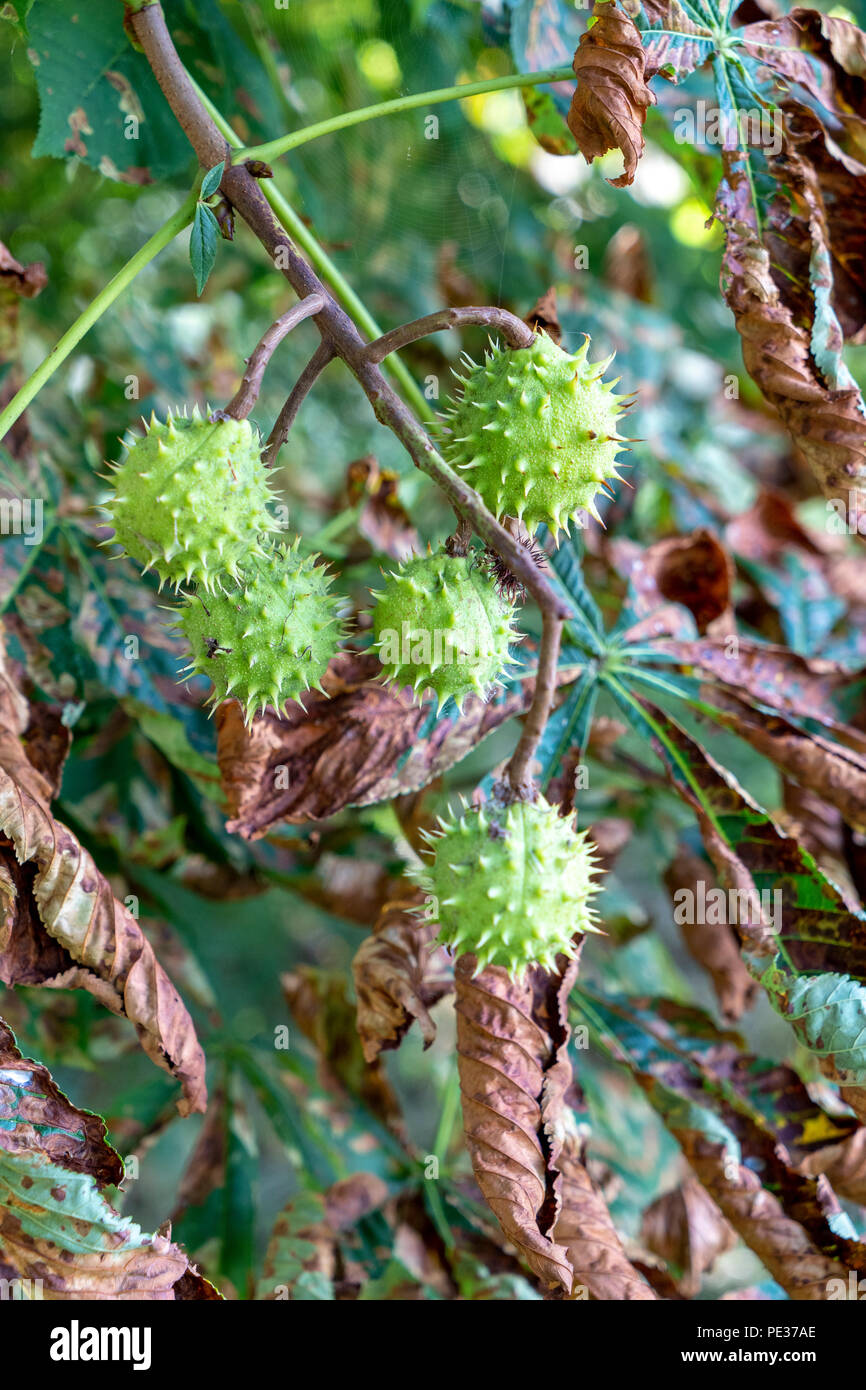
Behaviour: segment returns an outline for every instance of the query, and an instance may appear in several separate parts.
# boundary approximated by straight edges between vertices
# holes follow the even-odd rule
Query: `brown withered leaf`
[[[327,1090],[337,1095],[357,1096],[368,1109],[397,1133],[403,1132],[400,1107],[380,1060],[366,1060],[355,1026],[355,1008],[348,996],[346,980],[342,972],[330,972],[307,966],[281,975],[281,985],[292,1016],[302,1032],[313,1044],[317,1052],[320,1084]]]
[[[738,35],[746,53],[760,62],[768,65],[788,83],[796,84],[810,94],[825,114],[824,122],[838,142],[838,155],[847,155],[848,162],[862,161],[866,155],[866,104],[862,81],[866,66],[866,36],[854,23],[804,7],[797,7],[784,16],[747,25]]]
[[[465,1133],[476,1181],[505,1234],[542,1283],[569,1299],[653,1299],[653,1292],[626,1258],[603,1198],[589,1176],[569,1100],[573,1080],[568,1054],[567,999],[578,969],[578,961],[564,962],[559,975],[532,968],[517,982],[503,970],[492,966],[473,976],[474,957],[460,957],[455,968],[458,1059]]]
[[[146,1054],[180,1081],[184,1093],[178,1104],[181,1113],[205,1108],[205,1059],[186,1008],[158,962],[137,921],[116,898],[86,850],[50,810],[52,784],[29,760],[22,737],[30,725],[29,709],[0,658],[0,850],[4,864],[4,919],[0,928],[0,978],[8,985],[35,983],[58,989],[84,988],[114,1013],[131,1019]],[[20,868],[13,867],[10,846]]]
[[[575,1110],[584,1103],[572,1073],[568,1052],[569,1037],[568,998],[579,968],[579,957],[568,966],[561,977],[549,977],[549,991],[542,1015],[552,1047],[552,1060],[545,1072],[541,1108],[548,1167],[556,1213],[551,1239],[566,1249],[574,1277],[569,1299],[636,1301],[651,1300],[655,1295],[628,1258],[619,1239],[602,1192],[592,1179],[586,1159],[585,1143],[578,1130]]]
[[[350,805],[368,805],[418,789],[465,756],[505,720],[524,711],[531,703],[534,680],[529,676],[489,703],[469,696],[460,715],[446,713],[433,724],[431,703],[416,704],[410,687],[402,690],[380,684],[381,668],[375,656],[347,651],[334,658],[323,679],[326,696],[314,691],[305,698],[306,712],[295,702],[286,706],[282,720],[269,711],[245,728],[240,704],[228,700],[217,709],[218,760],[231,813],[227,828],[247,839],[257,839],[281,822],[298,824],[327,818]]]
[[[866,756],[814,733],[803,731],[780,714],[767,714],[755,708],[728,691],[714,693],[715,721],[736,733],[797,783],[815,792],[825,801],[837,808],[845,821],[859,831],[866,831]]]
[[[653,1301],[657,1295],[631,1262],[621,1243],[606,1203],[587,1170],[584,1149],[569,1113],[566,1117],[566,1138],[556,1160],[561,1175],[558,1187],[561,1208],[553,1233],[554,1239],[566,1249],[574,1274],[573,1295],[595,1301]]]
[[[834,1191],[848,1200],[863,1205],[866,1200],[866,1128],[860,1126],[849,1136],[834,1144],[827,1144],[802,1158],[799,1165],[800,1171],[815,1176],[824,1174]]]
[[[24,266],[15,259],[4,244],[0,241],[0,307],[6,298],[35,298],[47,284],[48,279],[44,264],[39,262]]]
[[[663,638],[658,641],[659,650],[677,655],[683,665],[697,667],[736,693],[745,693],[760,703],[769,705],[788,715],[816,720],[833,732],[834,740],[862,755],[866,753],[866,737],[856,728],[840,721],[837,700],[858,683],[860,676],[838,663],[818,658],[806,658],[783,647],[738,636],[717,640],[706,638],[696,642],[671,641]]]
[[[171,1219],[176,1224],[188,1209],[203,1206],[210,1193],[224,1186],[228,1127],[225,1087],[219,1085],[209,1096],[205,1117],[196,1142],[180,1180],[175,1207]]]
[[[843,543],[841,539],[828,533],[808,529],[801,524],[789,499],[782,493],[768,487],[763,487],[751,507],[735,516],[725,528],[725,542],[730,550],[755,562],[772,564],[793,548],[816,558],[838,549]]]
[[[639,228],[631,224],[622,224],[608,242],[604,256],[603,273],[605,282],[613,288],[640,302],[651,304],[653,277],[649,254],[644,238]]]
[[[308,901],[318,904],[334,915],[364,926],[371,926],[388,901],[398,892],[401,880],[389,872],[378,860],[353,858],[326,850],[318,856],[313,873],[295,879],[293,890]]]
[[[726,152],[726,174],[718,192],[717,213],[727,232],[722,270],[722,289],[741,337],[745,366],[788,430],[828,498],[850,500],[859,512],[858,497],[866,482],[866,421],[861,413],[861,396],[850,378],[829,385],[812,356],[811,319],[816,311],[813,305],[806,321],[796,278],[774,273],[773,255],[756,230],[748,176]],[[788,241],[802,225],[810,259],[820,262],[830,257],[825,206],[813,165],[791,149],[784,164],[785,194],[777,197],[775,217]],[[789,195],[799,199],[803,212],[795,224],[791,215]]]
[[[735,1034],[720,1034],[702,1012],[664,999],[592,1002],[604,1046],[630,1071],[678,1143],[695,1174],[725,1218],[793,1300],[826,1300],[829,1279],[847,1279],[848,1270],[866,1269],[866,1245],[838,1233],[842,1208],[824,1176],[814,1178],[797,1170],[788,1151],[758,1109],[735,1103],[730,1089],[719,1084],[742,1059]],[[751,1081],[747,1069],[734,1089],[748,1091]]]
[[[36,1281],[42,1297],[48,1301],[213,1299],[219,1295],[190,1265],[186,1254],[163,1234],[148,1235],[110,1206],[102,1190],[121,1181],[124,1165],[106,1141],[103,1120],[70,1104],[41,1064],[22,1057],[8,1028],[0,1021],[0,1241],[4,1265],[11,1267],[17,1279]]]
[[[678,1284],[680,1291],[687,1297],[694,1297],[700,1290],[703,1274],[711,1268],[718,1257],[737,1244],[737,1236],[721,1215],[719,1208],[696,1179],[688,1177],[680,1186],[658,1198],[644,1211],[641,1227],[641,1239],[651,1251],[659,1255],[679,1273]]]
[[[609,872],[617,857],[629,842],[634,833],[634,822],[626,817],[609,816],[597,818],[589,824],[587,833],[589,838],[594,844],[600,869],[604,872]]]
[[[535,332],[544,331],[555,343],[561,343],[563,331],[558,312],[556,288],[552,286],[540,297],[524,319],[528,326]]]
[[[71,730],[62,723],[62,707],[44,703],[28,703],[28,722],[22,736],[22,740],[28,761],[36,768],[49,785],[51,796],[55,797],[59,794],[63,768],[72,740]]]
[[[734,570],[732,560],[713,533],[703,527],[687,535],[661,540],[643,549],[615,543],[612,549],[618,559],[626,558],[634,615],[640,620],[657,615],[665,601],[687,608],[694,617],[699,633],[719,637],[732,630],[734,626],[731,598]],[[628,640],[634,640],[634,626],[628,633]]]
[[[841,1241],[835,1236],[830,1221],[841,1213],[825,1179],[800,1178],[785,1166],[784,1153],[765,1147],[761,1169],[767,1186],[763,1185],[755,1166],[737,1163],[725,1146],[669,1116],[668,1124],[697,1176],[730,1225],[759,1258],[792,1300],[827,1300],[829,1279],[847,1280],[849,1267],[860,1267],[866,1252],[842,1248],[855,1243]],[[798,1214],[789,1215],[788,1207]]]
[[[359,533],[375,552],[385,554],[402,561],[417,553],[419,546],[418,535],[398,497],[399,476],[391,470],[382,470],[375,456],[368,454],[348,464],[346,480],[347,501],[350,506],[360,506],[357,528]]]
[[[376,922],[373,932],[364,940],[355,955],[352,966],[357,1002],[357,1027],[366,1062],[372,1063],[382,1051],[398,1047],[413,1021],[417,1019],[426,1047],[430,1046],[436,1036],[436,1026],[428,1010],[453,989],[453,970],[446,950],[433,946],[438,927],[418,914],[425,901],[422,891],[407,887],[403,895],[387,903]]]
[[[648,108],[656,100],[645,81],[646,60],[640,34],[632,20],[609,0],[596,0],[592,24],[582,36],[573,61],[577,84],[567,119],[567,123],[588,163],[612,149],[621,149],[625,163],[623,175],[608,181],[617,187],[632,183],[644,147],[643,126]]]
[[[687,949],[694,960],[708,972],[722,1013],[727,1021],[736,1021],[753,1004],[759,989],[743,963],[738,940],[730,924],[679,921],[676,913],[678,893],[685,891],[695,895],[698,881],[705,882],[708,890],[718,885],[709,862],[682,843],[662,877],[672,900],[674,916]]]
[[[436,257],[436,282],[437,298],[449,307],[465,307],[478,305],[484,302],[484,293],[482,285],[460,265],[461,249],[458,241],[446,240],[440,244]]]
[[[458,1063],[466,1140],[477,1184],[507,1238],[545,1286],[562,1290],[570,1298],[575,1274],[566,1249],[553,1236],[559,1206],[543,1109],[549,1080],[561,1057],[568,1034],[563,1024],[564,1002],[577,969],[574,962],[557,978],[536,967],[527,970],[522,979],[514,982],[503,968],[489,967],[473,976],[475,957],[466,955],[459,958],[455,967]]]

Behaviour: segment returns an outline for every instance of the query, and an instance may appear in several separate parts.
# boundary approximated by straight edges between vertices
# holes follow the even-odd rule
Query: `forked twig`
[[[263,461],[268,468],[273,466],[280,449],[286,440],[302,403],[322,371],[336,355],[330,343],[323,339],[312,356],[292,389],[274,425],[263,452]]]
[[[237,420],[246,419],[258,400],[264,374],[271,357],[279,344],[291,330],[305,319],[314,315],[324,309],[325,301],[322,295],[314,293],[307,296],[281,316],[268,328],[248,360],[239,390],[222,413]]]
[[[369,362],[380,363],[391,353],[432,333],[447,329],[454,329],[469,325],[478,325],[500,332],[511,348],[527,348],[534,342],[535,334],[521,319],[506,310],[492,306],[469,306],[444,309],[403,324],[370,343],[365,353]]]

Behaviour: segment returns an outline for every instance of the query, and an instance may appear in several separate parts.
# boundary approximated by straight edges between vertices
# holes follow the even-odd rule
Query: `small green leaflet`
[[[205,201],[216,193],[219,187],[225,168],[225,160],[212,167],[204,176],[201,184],[200,200]]]
[[[221,161],[204,174],[191,232],[189,248],[190,261],[196,281],[197,295],[201,296],[214,264],[220,228],[216,217],[206,201],[218,191],[225,167],[225,161]]]
[[[197,205],[191,231],[189,247],[190,261],[196,281],[197,296],[201,296],[212,269],[216,256],[219,227],[215,214],[206,204],[200,201]]]

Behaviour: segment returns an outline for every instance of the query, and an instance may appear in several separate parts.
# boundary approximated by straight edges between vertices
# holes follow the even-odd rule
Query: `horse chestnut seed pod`
[[[617,454],[625,441],[616,428],[626,397],[613,394],[617,380],[604,384],[601,379],[612,358],[591,365],[587,359],[589,336],[574,355],[565,351],[540,331],[531,346],[521,349],[491,348],[480,366],[469,360],[460,395],[445,413],[447,429],[443,448],[452,465],[467,472],[467,478],[496,517],[516,517],[531,532],[544,522],[555,536],[584,510],[600,520],[595,499],[611,479],[617,479]]]
[[[336,655],[342,635],[338,598],[327,593],[333,577],[312,556],[298,557],[298,542],[277,544],[263,556],[247,560],[235,586],[209,594],[191,596],[178,612],[178,624],[191,648],[191,661],[184,674],[206,674],[214,686],[209,702],[216,704],[232,695],[243,704],[246,724],[269,705],[279,714],[286,701],[297,700],[311,687],[319,688],[329,662]]]
[[[468,693],[483,695],[502,677],[510,661],[509,645],[521,636],[512,625],[515,606],[498,591],[486,568],[472,557],[454,556],[441,552],[408,560],[387,576],[384,590],[374,591],[373,630],[375,647],[388,680],[399,686],[411,685],[419,696],[429,689],[437,696],[440,710],[450,695],[460,709]]]
[[[456,952],[474,954],[479,969],[492,965],[504,967],[514,978],[522,975],[531,964],[554,970],[557,955],[574,956],[573,936],[598,930],[589,899],[599,890],[593,879],[597,869],[594,847],[583,832],[574,831],[571,817],[564,818],[541,795],[533,802],[515,801],[505,806],[492,800],[479,808],[466,808],[460,816],[441,820],[437,831],[425,835],[434,857],[415,877],[428,897],[427,916],[434,915],[440,929],[438,941]]]
[[[113,493],[104,505],[124,553],[155,573],[174,587],[193,583],[210,592],[237,576],[240,564],[261,549],[261,535],[277,528],[268,508],[271,497],[268,475],[262,462],[259,436],[246,420],[202,418],[196,407],[190,417],[169,413],[164,423],[152,416],[144,436],[131,441],[126,459],[112,470]]]

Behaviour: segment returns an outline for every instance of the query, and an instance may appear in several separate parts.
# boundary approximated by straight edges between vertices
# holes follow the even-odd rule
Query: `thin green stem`
[[[432,1151],[441,1162],[446,1157],[451,1141],[454,1125],[460,1106],[460,1092],[459,1073],[456,1066],[452,1066],[444,1089],[443,1104]]]
[[[363,302],[282,193],[268,180],[263,180],[260,186],[280,224],[306,254],[312,264],[362,330],[373,340],[382,336],[382,330]],[[382,363],[398,383],[417,414],[428,422],[434,418],[434,411],[404,364],[393,354]],[[191,81],[202,104],[225,139],[236,150],[242,150],[242,142],[234,130],[191,76]]]
[[[574,78],[571,65],[534,72],[517,74],[413,94],[349,111],[305,127],[257,146],[241,149],[241,158],[270,162],[288,151],[321,137],[379,117],[518,87],[535,86]]]
[[[192,220],[197,200],[197,191],[193,191],[175,212],[104,287],[63,335],[0,414],[0,441],[35,397],[90,329],[131,283],[142,269],[152,261]]]
[[[433,1146],[433,1153],[441,1165],[446,1157],[450,1146],[456,1119],[460,1109],[460,1095],[459,1072],[453,1063],[445,1086],[442,1109]],[[426,1193],[432,1217],[442,1240],[449,1249],[454,1246],[454,1236],[449,1224],[441,1194],[437,1185],[439,1178],[438,1173],[436,1178],[428,1179]]]

